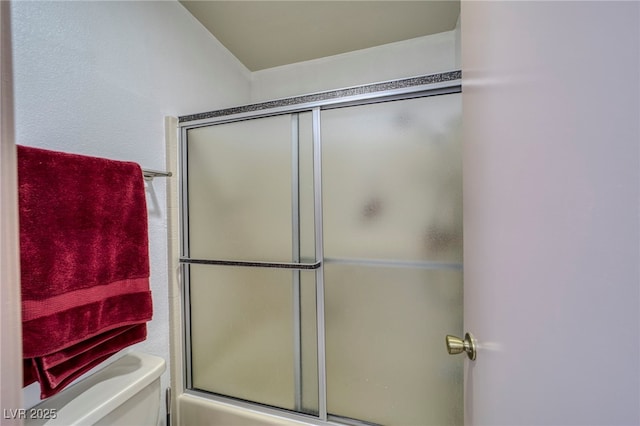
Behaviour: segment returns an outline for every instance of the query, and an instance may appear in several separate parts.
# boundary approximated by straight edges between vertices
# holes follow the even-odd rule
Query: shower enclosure
[[[446,354],[444,335],[462,331],[462,188],[460,72],[452,72],[304,96],[180,118],[181,136],[182,267],[185,334],[185,388],[191,393],[319,425],[329,421],[348,424],[462,424],[462,362]]]

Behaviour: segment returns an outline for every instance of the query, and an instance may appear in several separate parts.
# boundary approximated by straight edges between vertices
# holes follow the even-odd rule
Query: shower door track
[[[310,111],[317,107],[323,110],[348,106],[353,106],[395,100],[401,100],[419,97],[461,92],[461,82],[462,74],[460,70],[377,83],[299,96],[213,111],[182,116],[179,117],[179,128],[185,129],[255,118],[306,111]]]
[[[332,425],[341,424],[364,425],[369,423],[327,414],[324,306],[324,265],[322,220],[321,111],[330,109],[392,101],[451,94],[461,92],[461,70],[367,85],[289,98],[179,117],[180,137],[180,198],[181,256],[179,260],[183,279],[182,293],[184,346],[184,385],[187,393],[251,410],[317,425]],[[247,120],[303,112],[312,112],[314,212],[314,225],[316,261],[312,263],[300,263],[298,241],[293,242],[293,262],[254,262],[250,261],[195,259],[189,257],[189,223],[188,219],[189,199],[187,134],[190,129]],[[318,383],[318,415],[312,415],[194,389],[192,385],[191,348],[190,332],[191,328],[189,264],[205,264],[281,268],[296,271],[305,270],[316,270],[316,288]],[[301,408],[300,359],[299,336],[294,349],[298,359],[295,366],[295,409]],[[298,212],[293,210],[293,239],[297,240],[299,223]],[[297,297],[298,303],[294,308],[299,310],[299,281],[294,274],[294,305]],[[292,199],[297,200],[298,176],[292,184]],[[294,316],[294,334],[300,334],[300,318]],[[425,266],[448,269],[457,267],[447,264]],[[296,137],[297,126],[292,119],[292,143]],[[294,169],[298,166],[295,159],[291,162]]]

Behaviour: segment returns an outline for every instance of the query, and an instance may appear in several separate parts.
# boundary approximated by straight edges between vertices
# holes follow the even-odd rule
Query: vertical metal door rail
[[[300,263],[300,221],[299,192],[300,188],[299,145],[299,115],[295,113],[291,115],[291,175],[292,186],[291,190],[292,222],[292,262],[296,263]],[[294,364],[294,387],[295,409],[300,412],[302,411],[302,363],[301,359],[302,355],[301,341],[302,337],[301,332],[301,303],[300,270],[293,270],[292,273],[293,336]]]
[[[317,341],[318,381],[318,409],[319,419],[323,421],[327,420],[326,366],[325,343],[324,274],[324,264],[322,263],[316,270],[316,295]],[[322,153],[321,138],[320,107],[316,107],[312,111],[313,153],[314,209],[315,243],[316,259],[322,261],[324,257],[323,244],[322,188]]]
[[[188,159],[188,130],[184,127],[181,132],[180,145],[180,152],[181,156],[180,167],[180,186],[181,210],[180,219],[182,231],[181,234],[181,257],[189,257],[189,220]],[[182,263],[180,268],[183,294],[183,317],[184,325],[183,329],[184,347],[184,358],[185,366],[184,383],[185,389],[192,388],[192,354],[191,329],[190,288],[190,265]]]

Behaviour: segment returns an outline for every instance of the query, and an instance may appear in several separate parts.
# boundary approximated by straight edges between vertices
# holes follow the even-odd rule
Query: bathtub
[[[282,426],[311,425],[314,423],[307,423],[296,421],[275,415],[263,413],[256,411],[217,401],[187,393],[182,393],[177,399],[179,418],[178,425],[184,425],[213,426],[217,425],[234,426]]]

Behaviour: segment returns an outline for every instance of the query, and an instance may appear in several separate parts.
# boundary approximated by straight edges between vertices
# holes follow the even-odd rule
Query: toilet
[[[160,377],[166,368],[164,359],[139,352],[131,352],[102,369],[26,411],[25,426],[53,425],[66,426],[112,425],[123,426],[157,426],[160,418],[161,392]]]

